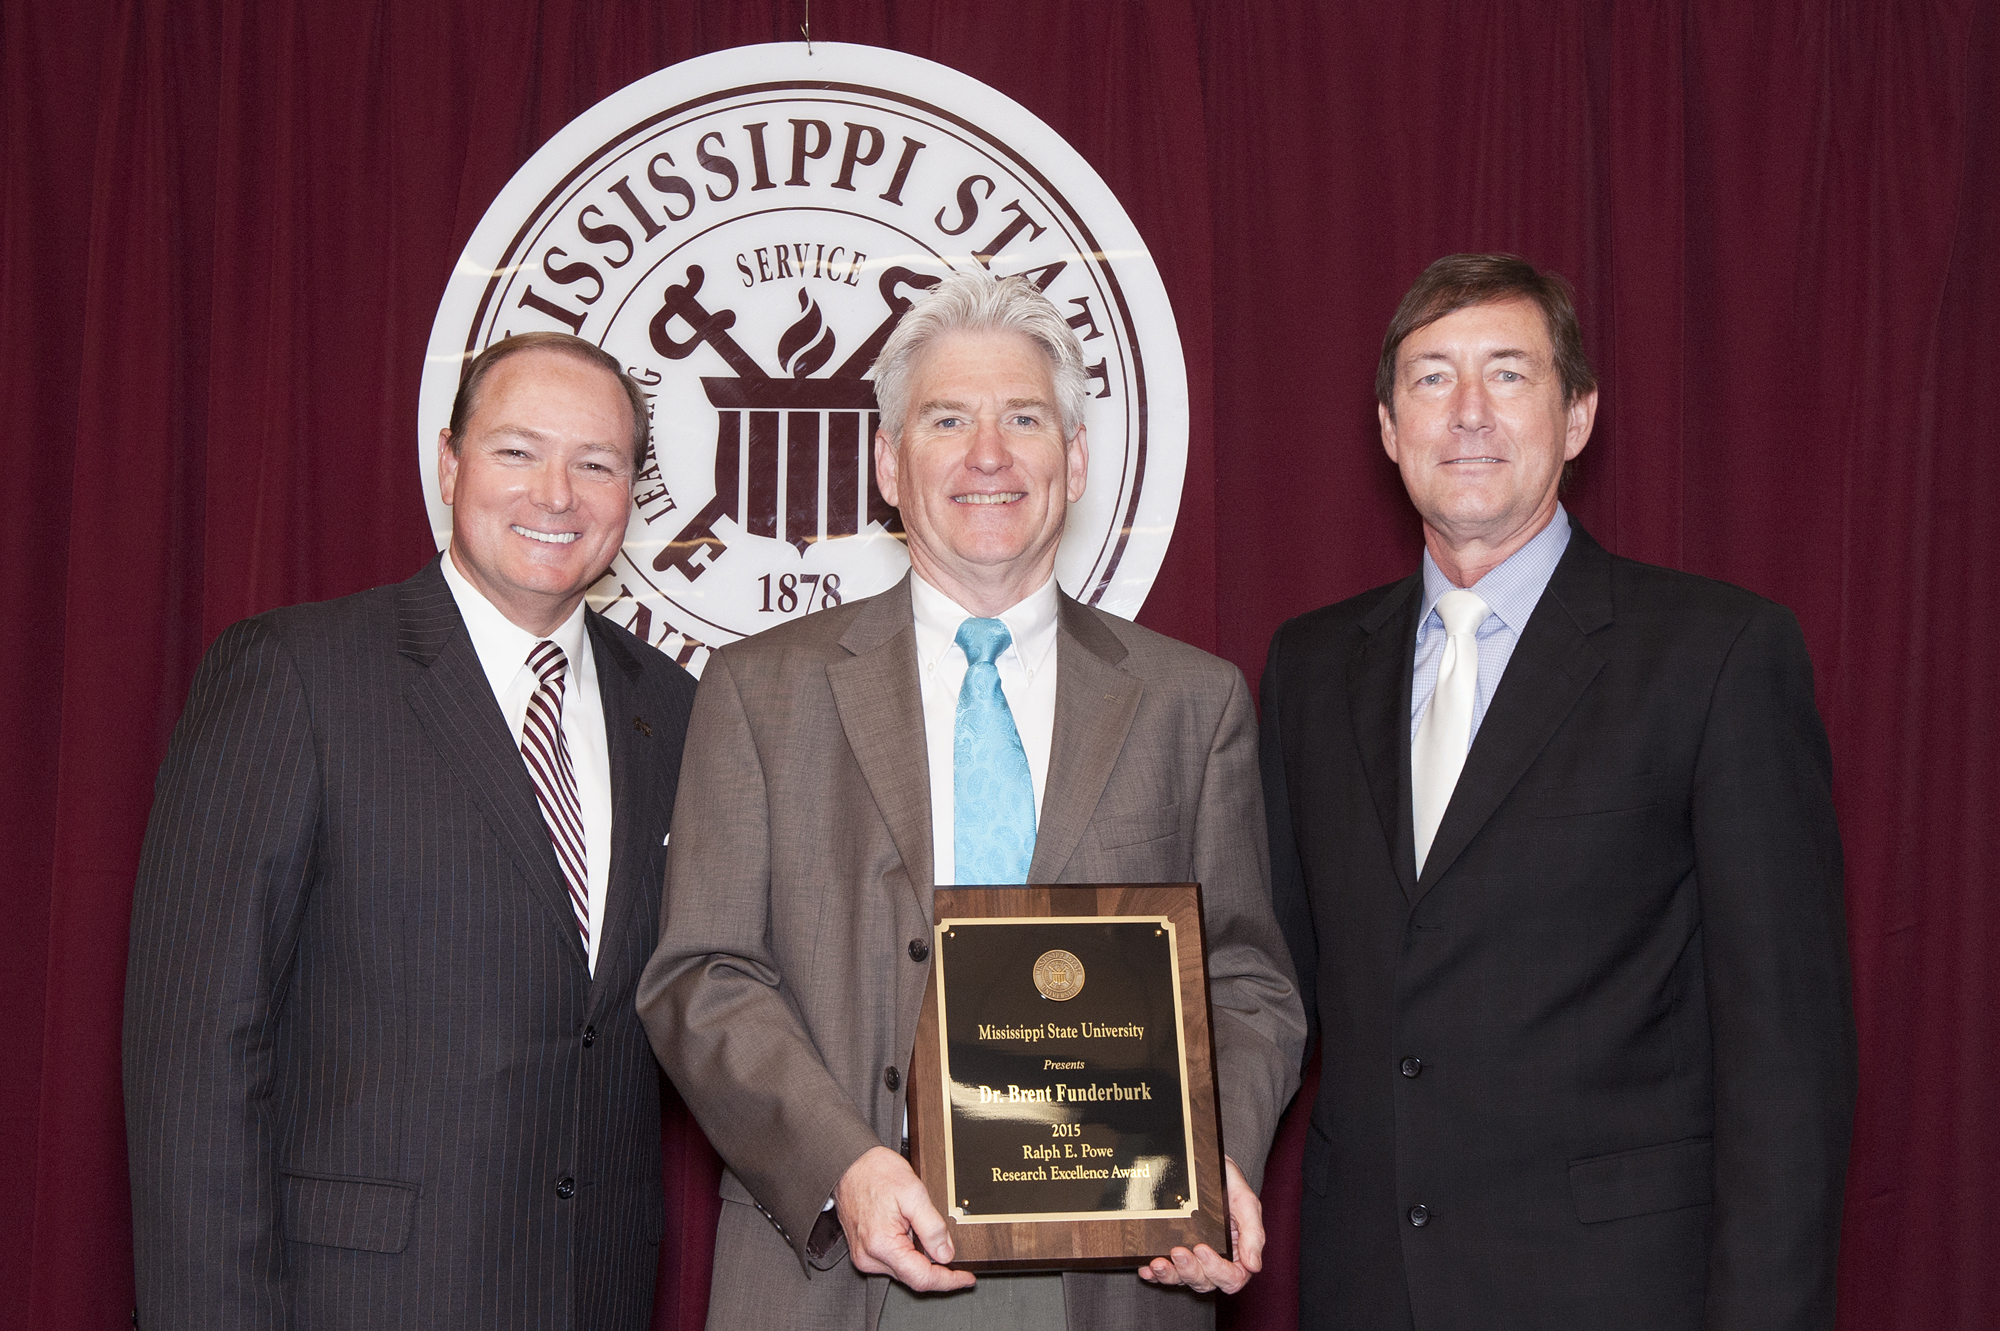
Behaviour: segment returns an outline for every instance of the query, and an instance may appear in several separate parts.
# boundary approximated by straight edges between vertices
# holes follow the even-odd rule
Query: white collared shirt
[[[955,638],[962,622],[973,615],[913,571],[911,589],[931,792],[934,884],[956,884],[953,738],[958,699],[968,663]],[[1057,585],[1053,574],[1042,587],[999,615],[1013,639],[995,661],[1003,691],[1023,745],[1031,777],[1039,825],[1052,743],[1057,681]]]
[[[583,823],[590,912],[587,962],[593,974],[602,937],[612,840],[612,801],[607,737],[593,654],[585,622],[585,605],[580,602],[571,615],[548,636],[568,659],[561,720],[577,783]],[[453,556],[446,554],[441,567],[517,749],[527,709],[540,680],[527,664],[528,655],[541,639],[514,624],[457,569]]]

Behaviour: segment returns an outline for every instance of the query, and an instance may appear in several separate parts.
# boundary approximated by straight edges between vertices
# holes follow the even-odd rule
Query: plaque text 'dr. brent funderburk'
[[[937,927],[941,1052],[949,1095],[947,1166],[951,1214],[961,1225],[1061,1218],[1131,1219],[1189,1215],[1196,1207],[1190,1116],[1183,1074],[1183,1031],[1173,923],[1166,918],[942,920]]]

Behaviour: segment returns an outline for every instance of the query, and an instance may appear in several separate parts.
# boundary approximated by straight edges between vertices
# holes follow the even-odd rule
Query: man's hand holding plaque
[[[1238,1292],[1262,1267],[1261,1259],[1265,1236],[1261,1218],[1261,1203],[1233,1159],[1224,1156],[1231,1247],[1238,1260],[1231,1261],[1206,1244],[1197,1244],[1191,1249],[1176,1245],[1165,1258],[1156,1258],[1138,1270],[1139,1278],[1162,1285],[1184,1285],[1197,1292],[1217,1290],[1229,1295]]]
[[[971,1286],[976,1278],[969,1272],[950,1270],[954,1249],[947,1227],[909,1163],[896,1153],[879,1146],[864,1153],[843,1175],[833,1197],[854,1266],[864,1273],[889,1275],[915,1291],[934,1292]]]

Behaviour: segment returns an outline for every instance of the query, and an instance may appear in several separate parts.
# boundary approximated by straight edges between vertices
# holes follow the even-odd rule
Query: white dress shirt
[[[579,603],[574,612],[546,638],[562,649],[567,661],[561,726],[573,767],[581,806],[589,898],[589,935],[587,962],[593,974],[602,936],[612,839],[612,805],[607,736],[590,639],[585,624],[585,604]],[[452,555],[442,559],[442,570],[518,751],[527,708],[541,681],[527,665],[528,655],[541,639],[514,624],[457,569]]]
[[[933,835],[933,879],[936,884],[955,884],[954,730],[958,699],[968,662],[955,637],[964,620],[975,617],[913,571],[911,582],[920,687],[929,766]],[[1013,639],[995,661],[1003,691],[1024,749],[1032,781],[1038,827],[1051,750],[1056,696],[1058,587],[1052,574],[1042,587],[999,615]]]

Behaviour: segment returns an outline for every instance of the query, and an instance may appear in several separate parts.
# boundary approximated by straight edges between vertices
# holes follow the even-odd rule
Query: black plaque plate
[[[1181,1065],[1179,1001],[1171,919],[1070,917],[1062,919],[940,923],[936,943],[951,1121],[947,1153],[947,1192],[957,1219],[1090,1218],[1124,1214],[1184,1216],[1192,1212],[1192,1144]],[[1040,992],[1036,983],[1038,964],[1074,986],[1058,999]]]
[[[959,1265],[978,1270],[1131,1265],[1199,1241],[1228,1252],[1201,948],[1198,887],[1182,884],[1076,888],[938,889],[932,977],[914,1067],[911,1112],[918,1167],[954,1234]]]

